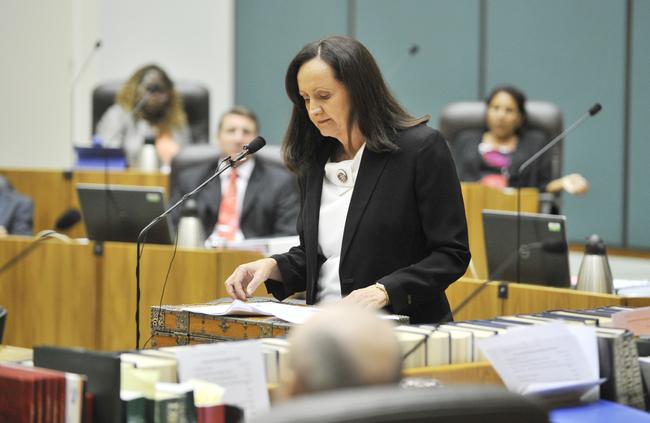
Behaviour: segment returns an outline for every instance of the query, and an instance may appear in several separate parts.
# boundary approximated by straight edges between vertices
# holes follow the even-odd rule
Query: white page
[[[223,403],[236,405],[244,409],[246,421],[247,420],[269,409],[269,399],[265,376],[261,345],[258,341],[240,341],[236,342],[224,342],[212,344],[198,345],[194,347],[176,351],[178,362],[179,379],[181,383],[194,379],[199,379],[222,386],[225,390],[223,398]]]
[[[255,309],[263,313],[268,313],[285,321],[296,324],[300,324],[302,323],[319,311],[319,309],[311,306],[299,306],[273,302],[261,302],[251,304]]]
[[[254,307],[254,303],[244,302],[240,300],[235,300],[230,303],[224,303],[212,305],[190,306],[184,308],[181,310],[203,314],[212,315],[265,315],[270,316],[273,314],[267,313],[263,313]]]
[[[594,375],[593,359],[588,359],[584,351],[589,347],[582,346],[577,336],[573,335],[564,323],[552,323],[514,329],[507,333],[493,337],[479,340],[479,346],[510,390],[517,392],[523,392],[530,384],[537,383],[571,381],[585,381],[598,379]],[[583,332],[580,336],[588,337],[587,333]]]
[[[567,329],[576,336],[583,352],[591,375],[590,380],[593,381],[599,380],[600,373],[599,364],[598,345],[596,331],[596,327],[588,326],[567,325]],[[587,402],[595,401],[600,398],[600,385],[602,382],[593,385],[593,388],[584,395],[582,399]]]
[[[231,303],[201,306],[191,306],[183,308],[184,310],[202,314],[213,315],[251,315],[274,316],[291,323],[298,324],[302,323],[317,312],[320,309],[309,306],[299,306],[269,301],[267,302],[244,302],[239,300],[235,300]]]

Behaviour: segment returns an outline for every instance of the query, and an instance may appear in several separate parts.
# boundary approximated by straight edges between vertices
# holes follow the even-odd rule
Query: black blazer
[[[411,316],[411,323],[436,322],[446,317],[450,310],[444,289],[464,274],[470,259],[464,208],[459,182],[447,143],[440,133],[422,124],[398,133],[393,140],[400,150],[392,153],[375,153],[365,149],[361,161],[344,228],[339,272],[342,296],[380,281],[386,288],[390,299],[389,312]],[[300,184],[302,207],[298,222],[301,245],[284,254],[273,256],[277,261],[284,282],[266,281],[267,289],[279,300],[297,292],[306,290],[307,304],[315,304],[319,269],[325,258],[318,252],[318,233],[320,202],[325,163],[336,145],[336,140],[326,139],[319,154],[318,163],[311,167]]]
[[[256,157],[254,167],[247,185],[240,218],[240,228],[245,238],[251,238],[296,235],[296,223],[299,206],[298,194],[296,178],[287,170],[278,164]],[[217,221],[221,196],[221,184],[218,178],[193,197],[197,203],[198,212],[204,228],[206,236],[211,234]],[[171,187],[171,205],[179,200],[183,194],[189,192],[214,173],[219,161],[215,161],[188,168],[178,175],[177,184]],[[175,224],[180,219],[180,214],[175,214]]]

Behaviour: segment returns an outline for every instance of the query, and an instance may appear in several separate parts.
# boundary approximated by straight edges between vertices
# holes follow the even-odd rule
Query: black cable
[[[158,309],[158,313],[160,313],[166,287],[172,267],[177,252],[178,244],[178,232],[176,235],[173,252],[170,261],[163,285],[160,297]],[[150,334],[150,336],[144,344],[142,349],[145,349],[153,337],[153,334]]]

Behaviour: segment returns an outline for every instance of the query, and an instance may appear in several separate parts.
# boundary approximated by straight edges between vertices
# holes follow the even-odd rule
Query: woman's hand
[[[573,173],[553,180],[546,186],[545,190],[548,192],[556,193],[563,190],[572,195],[584,195],[589,189],[589,183],[581,174]]]
[[[574,173],[562,177],[562,188],[567,192],[571,194],[578,195],[582,195],[586,193],[589,189],[589,184],[587,180],[580,174]]]
[[[281,275],[277,266],[277,262],[271,258],[265,258],[252,262],[243,264],[237,267],[231,276],[225,282],[226,291],[231,298],[245,301],[250,297],[260,284],[268,279],[272,279],[282,281]]]
[[[376,285],[372,285],[370,286],[352,291],[349,295],[342,299],[343,303],[359,305],[364,308],[375,309],[380,309],[388,304],[388,297],[385,291]]]

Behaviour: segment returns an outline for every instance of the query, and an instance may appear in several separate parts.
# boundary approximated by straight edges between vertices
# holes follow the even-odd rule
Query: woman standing
[[[276,298],[282,299],[296,292],[306,291],[307,304],[340,300],[410,316],[411,323],[434,322],[451,317],[445,289],[465,272],[470,259],[464,210],[459,183],[447,144],[439,132],[424,126],[428,118],[414,118],[403,109],[390,92],[373,57],[362,44],[350,37],[333,36],[306,45],[290,63],[285,80],[286,91],[294,107],[284,142],[285,159],[289,167],[298,174],[301,191],[301,211],[298,223],[300,245],[283,254],[241,265],[225,282],[227,291],[232,297],[244,300],[263,282]]]

